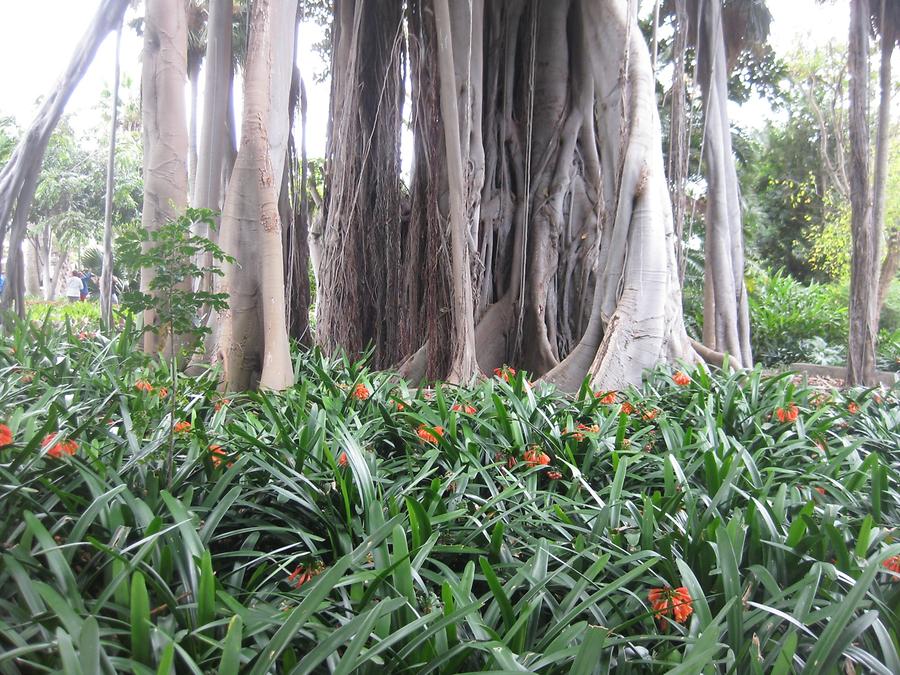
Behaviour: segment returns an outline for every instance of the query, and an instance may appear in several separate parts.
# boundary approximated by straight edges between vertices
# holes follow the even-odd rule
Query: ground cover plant
[[[217,394],[214,374],[181,378],[175,395],[166,368],[139,353],[131,330],[111,340],[102,334],[22,323],[0,347],[0,673],[336,672],[757,673],[900,672],[900,542],[900,409],[897,391],[822,392],[797,384],[791,375],[659,370],[640,391],[555,393],[506,368],[471,388],[411,389],[397,378],[315,352],[295,353],[296,386],[282,393]],[[165,471],[171,430],[176,437],[172,478]]]

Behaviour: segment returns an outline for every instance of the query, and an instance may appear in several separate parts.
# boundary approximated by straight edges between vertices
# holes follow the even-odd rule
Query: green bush
[[[81,329],[97,329],[100,325],[100,309],[99,302],[92,300],[81,302],[53,301],[28,301],[27,306],[27,314],[29,319],[42,323],[46,321],[52,324],[62,324],[68,322]]]
[[[900,407],[897,392],[821,395],[789,377],[695,371],[683,386],[660,370],[640,390],[598,395],[585,388],[575,397],[528,385],[524,375],[483,381],[473,388],[410,389],[393,376],[314,352],[295,357],[299,385],[281,394],[251,393],[224,400],[215,391],[215,372],[181,381],[175,419],[168,412],[166,370],[140,356],[130,330],[113,339],[21,326],[0,349],[0,422],[9,425],[14,444],[0,449],[0,672],[453,673],[472,671],[559,673],[630,672],[634,673],[899,672],[900,584],[889,569],[900,553],[894,528],[900,520]],[[650,591],[669,586],[690,595],[692,613],[656,617]],[[177,435],[173,482],[163,490],[168,433],[178,421],[191,424]],[[77,443],[72,455],[55,450],[63,438]]]

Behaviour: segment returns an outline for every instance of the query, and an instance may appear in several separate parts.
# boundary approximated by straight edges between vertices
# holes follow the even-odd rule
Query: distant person
[[[90,291],[89,287],[89,283],[92,278],[92,275],[90,271],[86,271],[81,275],[82,285],[82,289],[80,295],[80,300],[85,301],[89,296]]]
[[[5,273],[1,272],[0,273],[0,295],[2,295],[5,285],[6,282],[6,278]]]
[[[66,296],[69,303],[77,302],[81,300],[84,283],[81,275],[78,270],[73,270],[70,276],[67,280],[66,289]]]

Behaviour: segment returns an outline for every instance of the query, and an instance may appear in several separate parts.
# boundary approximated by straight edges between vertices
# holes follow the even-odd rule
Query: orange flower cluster
[[[516,370],[509,366],[505,365],[501,368],[494,368],[493,372],[496,377],[505,381],[505,382],[509,382],[510,378],[514,377],[516,374]]]
[[[137,381],[134,386],[139,391],[149,393],[154,393],[154,388],[150,382],[142,379]],[[161,398],[168,396],[168,388],[160,386],[155,392]]]
[[[617,392],[615,391],[609,391],[607,392],[599,391],[594,393],[594,397],[600,399],[600,404],[610,405],[615,404],[616,400]]]
[[[313,566],[298,565],[295,569],[287,578],[288,583],[292,584],[298,590],[301,586],[310,581],[324,570],[324,567],[320,564]]]
[[[173,430],[176,433],[186,433],[191,431],[192,427],[191,423],[187,421],[179,421],[174,425]]]
[[[524,453],[523,458],[530,467],[545,466],[550,463],[550,457],[537,446],[531,446]]]
[[[776,415],[779,421],[783,423],[792,423],[796,421],[800,412],[794,403],[790,403],[787,408],[778,408],[776,411]]]
[[[886,559],[882,564],[888,571],[895,573],[891,580],[893,583],[900,582],[900,572],[900,555],[895,555]]]
[[[465,412],[466,414],[473,415],[477,413],[477,409],[475,407],[468,405],[454,404],[451,408],[452,411],[459,412]]]
[[[677,385],[681,386],[685,386],[690,385],[691,379],[688,375],[681,371],[677,371],[672,375],[673,382]]]
[[[80,331],[77,338],[81,341],[92,339],[96,337],[96,332],[86,331]]]
[[[231,403],[230,399],[225,398],[219,400],[214,403],[214,411],[219,412],[223,407],[227,406]]]
[[[210,460],[215,468],[219,468],[222,464],[223,458],[227,456],[227,452],[219,445],[213,444],[209,446],[210,456]],[[231,461],[226,464],[227,468],[231,468],[233,464]]]
[[[659,409],[650,409],[644,411],[642,416],[644,421],[651,421],[657,417],[659,413]]]
[[[42,447],[48,448],[47,453],[49,457],[60,458],[65,454],[70,456],[75,454],[78,448],[78,444],[74,441],[65,439],[56,440],[58,435],[56,432],[46,435],[42,441]]]
[[[557,480],[562,478],[562,474],[558,471],[552,470],[547,472],[547,475],[549,479],[553,480]]]
[[[667,586],[650,590],[648,596],[654,615],[662,624],[665,616],[672,614],[677,622],[685,624],[693,612],[692,605],[692,599],[686,587],[680,587],[673,589]]]
[[[849,413],[853,415],[857,414],[859,410],[859,408],[858,404],[852,401],[848,404],[847,408]]]
[[[0,424],[0,447],[11,445],[13,442],[13,438],[11,430],[6,424]]]
[[[635,409],[633,405],[630,402],[626,401],[621,405],[621,412],[627,415],[631,415]]]
[[[400,412],[404,411],[406,406],[403,402],[394,400],[394,404],[395,406],[397,411]]]
[[[348,466],[349,462],[347,454],[345,451],[342,451],[338,458],[338,464],[340,467],[344,467]]]
[[[444,433],[444,428],[440,426],[436,426],[432,428],[424,424],[419,426],[417,433],[418,437],[425,442],[436,444],[438,443],[438,436],[442,437]]]
[[[370,393],[366,386],[362,383],[358,383],[355,387],[353,391],[353,396],[358,400],[364,400],[369,399]]]

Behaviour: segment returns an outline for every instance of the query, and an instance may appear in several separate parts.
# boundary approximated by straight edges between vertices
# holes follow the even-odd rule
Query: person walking
[[[73,270],[70,276],[67,280],[66,289],[66,296],[69,303],[77,302],[81,300],[81,296],[84,284],[82,277],[78,270]]]
[[[90,271],[86,271],[81,274],[82,288],[80,296],[80,301],[86,301],[90,294],[89,283],[92,278],[92,275]]]

